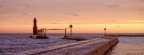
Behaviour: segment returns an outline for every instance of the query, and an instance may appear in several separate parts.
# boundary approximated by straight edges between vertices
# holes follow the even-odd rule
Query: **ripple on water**
[[[143,48],[144,44],[144,37],[119,37],[119,41],[120,41],[118,44],[113,50],[110,55],[144,55],[144,46]]]

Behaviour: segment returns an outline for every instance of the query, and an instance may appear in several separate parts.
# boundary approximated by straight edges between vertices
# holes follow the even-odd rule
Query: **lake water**
[[[46,39],[40,40],[42,39],[36,39],[30,38],[28,37],[32,34],[0,34],[0,55],[11,55],[11,53],[14,53],[21,52],[33,49],[41,48],[49,46],[59,45],[68,43],[77,42],[73,40],[60,39],[65,35],[63,34],[48,34],[50,35],[46,34],[50,37],[50,39]],[[110,55],[144,55],[144,37],[118,37],[119,41],[119,42],[115,47],[111,53]],[[101,34],[74,34],[77,36],[87,36],[96,37],[100,37],[104,35]]]
[[[119,42],[116,47],[115,47],[111,53],[111,55],[144,55],[144,37],[118,37],[119,41]]]
[[[51,34],[53,35],[48,35],[50,39],[37,39],[28,37],[32,34],[0,34],[0,55],[13,55],[11,54],[22,52],[31,50],[45,47],[58,45],[65,44],[69,43],[76,42],[75,40],[72,40],[60,39],[63,38],[63,35],[59,34],[55,35]]]

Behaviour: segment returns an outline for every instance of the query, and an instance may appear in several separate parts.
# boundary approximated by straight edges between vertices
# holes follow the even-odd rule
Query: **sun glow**
[[[33,25],[33,18],[37,18],[38,29],[45,28],[49,28],[47,29],[54,28],[58,28],[63,29],[69,27],[70,24],[73,24],[73,32],[76,33],[102,33],[105,31],[102,29],[107,28],[107,33],[144,33],[144,29],[143,31],[144,25],[144,11],[143,7],[144,3],[139,0],[134,0],[130,1],[126,0],[123,1],[119,0],[109,0],[105,1],[101,0],[74,0],[76,1],[68,0],[59,0],[61,1],[55,0],[13,0],[0,0],[0,33],[23,33],[32,33]],[[63,31],[46,31],[49,33],[63,33]]]
[[[135,22],[140,23],[144,23],[144,21],[128,21],[131,22]]]
[[[144,33],[143,28],[144,28],[144,24],[73,24],[73,33],[104,33],[104,28],[107,28],[107,33]],[[1,33],[32,33],[33,25],[1,25],[0,30],[1,28]],[[64,29],[70,27],[68,26],[71,24],[39,24],[38,27],[38,29],[44,28],[51,29]],[[52,31],[48,30],[47,33],[64,33],[64,30],[62,31]],[[69,33],[70,30],[68,29],[67,32]]]

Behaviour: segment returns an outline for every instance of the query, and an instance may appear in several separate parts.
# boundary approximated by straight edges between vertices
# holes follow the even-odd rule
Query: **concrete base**
[[[41,39],[50,39],[46,36],[41,36],[37,35],[33,35],[31,36],[30,37],[30,38],[34,38]]]
[[[110,41],[99,47],[94,50],[90,50],[92,51],[86,53],[85,55],[109,55],[112,50],[116,45],[119,41],[118,42],[118,38],[113,38],[115,39],[111,39]]]

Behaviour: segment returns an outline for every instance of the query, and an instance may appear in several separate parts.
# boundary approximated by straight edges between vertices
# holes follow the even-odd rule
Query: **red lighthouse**
[[[35,17],[34,19],[34,23],[33,30],[33,35],[38,35],[37,25],[37,21]]]

